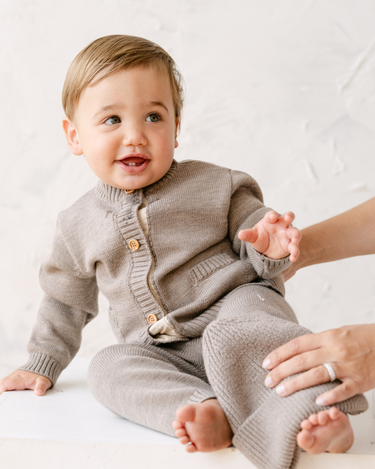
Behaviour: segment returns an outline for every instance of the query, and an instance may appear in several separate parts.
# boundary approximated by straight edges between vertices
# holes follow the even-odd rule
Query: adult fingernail
[[[265,384],[267,387],[271,387],[273,383],[272,380],[271,376],[268,376],[265,380]]]
[[[323,398],[317,398],[315,402],[317,405],[321,406],[325,406],[325,402]]]
[[[270,359],[266,358],[268,359],[265,359],[262,365],[263,368],[267,368],[270,364],[271,363]]]
[[[277,394],[281,396],[284,394],[285,394],[286,390],[284,385],[282,384],[278,386],[277,385],[276,392]]]

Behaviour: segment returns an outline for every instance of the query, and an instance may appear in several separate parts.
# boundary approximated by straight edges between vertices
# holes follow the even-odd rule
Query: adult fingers
[[[310,334],[297,337],[285,344],[276,349],[267,356],[263,362],[262,367],[268,370],[272,370],[281,363],[295,356],[305,352],[315,350],[322,346],[323,340],[322,333],[318,334]]]
[[[357,394],[362,392],[360,385],[352,379],[346,379],[343,383],[329,391],[319,396],[315,401],[317,405],[323,406],[327,406],[332,405],[336,403],[341,402],[352,397]]]
[[[289,396],[295,392],[303,389],[330,381],[330,377],[327,370],[324,366],[318,366],[305,372],[294,378],[287,380],[280,384],[276,388],[276,393],[283,397]]]
[[[300,354],[282,363],[275,368],[270,372],[266,378],[265,383],[268,387],[273,387],[275,386],[286,378],[292,375],[309,370],[318,366],[324,363],[324,352],[320,349]]]
[[[284,280],[286,281],[293,277],[297,271],[297,269],[295,265],[291,265],[289,268],[284,271],[283,272]]]
[[[39,376],[35,381],[34,388],[34,393],[39,396],[43,396],[47,390],[51,387],[52,383],[49,379],[43,376]]]

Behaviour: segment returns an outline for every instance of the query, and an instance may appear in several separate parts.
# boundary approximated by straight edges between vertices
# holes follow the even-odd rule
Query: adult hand
[[[293,277],[299,268],[298,264],[297,266],[298,259],[297,262],[296,262],[292,264],[284,271],[283,270],[284,281],[286,281]]]
[[[263,363],[264,369],[271,370],[266,379],[266,385],[271,388],[276,387],[276,392],[283,397],[294,393],[299,390],[330,381],[329,374],[323,364],[328,362],[333,368],[337,377],[343,383],[335,388],[319,396],[316,400],[317,404],[323,406],[329,405],[346,400],[356,394],[365,392],[375,387],[375,324],[347,326],[319,333],[301,336],[280,347],[267,356]],[[300,372],[305,372],[296,377],[288,380],[277,386],[284,379]]]
[[[47,378],[39,374],[27,371],[21,370],[16,370],[9,375],[4,378],[0,380],[0,394],[6,391],[20,390],[24,390],[29,389],[34,390],[34,393],[39,396],[43,396],[45,393],[52,385],[51,381]]]

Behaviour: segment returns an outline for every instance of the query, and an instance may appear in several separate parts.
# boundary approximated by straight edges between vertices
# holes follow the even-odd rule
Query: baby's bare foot
[[[318,414],[312,414],[308,419],[304,420],[301,424],[302,431],[297,436],[297,442],[300,447],[309,453],[316,454],[326,451],[333,453],[343,453],[350,449],[354,440],[354,435],[348,417],[336,408],[333,407],[328,410],[319,412]]]
[[[178,410],[176,414],[176,419],[173,423],[173,427],[177,436],[182,444],[186,445],[186,450],[192,453],[198,451],[205,452],[209,452],[225,448],[231,445],[233,434],[227,419],[223,410],[219,403],[216,399],[210,399],[198,404],[192,404],[186,405]]]

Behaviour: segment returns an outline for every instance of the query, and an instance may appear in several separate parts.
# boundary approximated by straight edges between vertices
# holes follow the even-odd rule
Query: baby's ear
[[[73,154],[78,156],[83,154],[83,152],[79,141],[79,137],[76,129],[72,121],[71,121],[66,117],[64,117],[62,122],[63,128],[69,148]]]
[[[177,137],[179,133],[179,119],[176,119],[175,130],[175,143],[174,148],[177,148],[179,144],[177,140]]]

